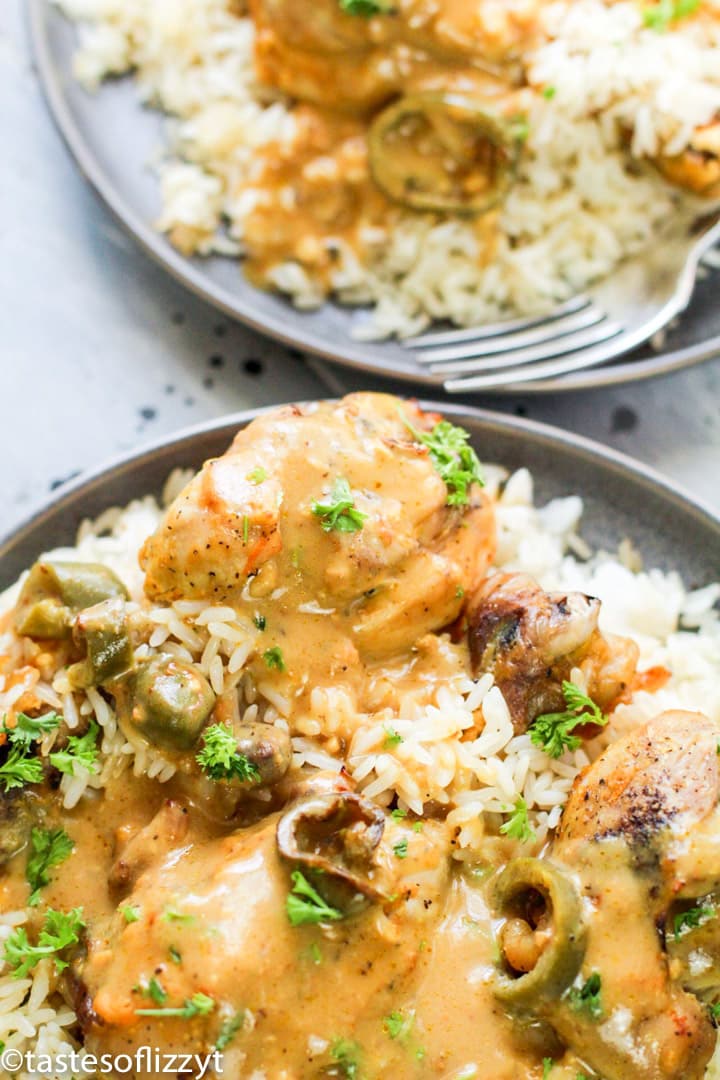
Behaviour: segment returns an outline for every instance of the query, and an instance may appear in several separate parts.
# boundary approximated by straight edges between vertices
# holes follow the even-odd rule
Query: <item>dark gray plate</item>
[[[85,178],[144,249],[182,283],[217,308],[268,335],[319,356],[370,373],[438,387],[437,377],[431,377],[398,343],[362,343],[352,340],[351,329],[364,313],[329,303],[314,313],[299,312],[285,299],[254,288],[244,277],[236,259],[217,257],[203,259],[183,257],[152,227],[160,212],[159,186],[148,165],[163,142],[163,116],[140,107],[136,88],[130,79],[111,81],[96,95],[87,94],[72,77],[72,58],[76,43],[75,30],[48,0],[28,0],[28,10],[38,72],[53,116]],[[692,304],[678,328],[669,333],[663,353],[639,350],[623,361],[522,388],[525,394],[608,385],[641,379],[698,363],[720,354],[720,305],[716,301],[720,275],[717,271],[700,284]]]
[[[579,492],[585,502],[582,532],[591,545],[615,549],[622,538],[630,537],[645,558],[646,564],[678,569],[687,585],[704,585],[720,578],[720,519],[639,463],[586,439],[534,422],[461,407],[427,403],[425,407],[445,413],[469,430],[480,459],[501,463],[512,470],[527,465],[534,474],[538,500]],[[159,492],[169,472],[176,467],[199,467],[203,461],[224,451],[238,428],[248,423],[260,410],[252,410],[188,430],[121,459],[66,486],[32,518],[0,543],[0,589],[8,586],[44,551],[61,544],[73,544],[79,522],[142,495]]]

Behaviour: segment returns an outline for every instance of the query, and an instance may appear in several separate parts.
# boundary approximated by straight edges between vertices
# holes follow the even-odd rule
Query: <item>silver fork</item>
[[[550,378],[602,364],[646,342],[686,308],[691,298],[701,257],[720,239],[720,209],[711,214],[695,221],[688,229],[659,236],[650,250],[620,266],[608,279],[543,316],[514,319],[477,327],[426,334],[403,340],[404,347],[413,350],[415,361],[426,366],[450,394],[489,389]]]

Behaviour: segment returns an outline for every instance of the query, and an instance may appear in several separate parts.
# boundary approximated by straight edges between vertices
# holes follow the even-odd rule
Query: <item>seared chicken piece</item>
[[[661,858],[668,843],[674,846],[680,833],[689,838],[707,817],[715,812],[720,794],[720,778],[717,749],[719,732],[717,726],[702,714],[670,710],[655,719],[651,723],[610,745],[594,765],[576,781],[564,812],[557,844],[619,837],[646,858],[654,852]],[[667,895],[677,892],[677,884],[674,875],[667,885]],[[716,869],[720,879],[719,860]]]
[[[534,40],[538,11],[547,0],[485,0],[471,5],[463,0],[400,0],[389,14],[381,14],[371,19],[344,12],[337,0],[319,0],[304,8],[289,0],[251,0],[250,9],[256,28],[256,67],[259,80],[305,102],[358,112],[366,111],[421,81],[427,84],[440,80],[446,90],[449,77],[470,83],[475,75],[511,62]]]
[[[288,407],[265,414],[239,433],[225,456],[208,462],[176,500],[140,554],[148,597],[162,602],[191,597],[228,602],[251,617],[261,612],[268,630],[262,642],[281,648],[288,670],[302,656],[302,671],[321,659],[331,670],[348,670],[359,652],[365,657],[386,656],[412,646],[424,633],[450,625],[461,611],[463,591],[473,590],[484,576],[495,549],[494,512],[478,486],[470,485],[465,505],[449,505],[449,493],[426,448],[411,432],[430,430],[439,419],[388,395],[354,394],[338,402],[304,408]]]
[[[701,1080],[715,1045],[715,1033],[705,1008],[670,977],[669,965],[656,926],[667,920],[666,938],[674,933],[668,913],[679,896],[696,898],[720,884],[720,849],[718,845],[720,778],[717,749],[720,728],[700,713],[669,711],[614,743],[574,785],[552,854],[578,871],[593,909],[584,969],[602,971],[604,1009],[609,1021],[624,1009],[627,1044],[645,1055],[644,1067],[631,1072],[628,1064],[610,1070],[600,1028],[594,1062],[608,1078],[679,1077]]]
[[[672,976],[659,931],[676,896],[697,897],[720,883],[718,735],[720,728],[699,713],[668,712],[614,743],[575,783],[548,861],[518,860],[513,870],[515,896],[522,898],[522,875],[540,874],[557,883],[550,912],[553,932],[548,935],[542,916],[525,925],[525,937],[539,946],[526,979],[535,981],[532,995],[523,991],[523,968],[514,967],[519,979],[504,994],[550,1024],[577,1056],[607,1080],[702,1080],[715,1045],[715,1032],[705,1007]],[[518,927],[514,924],[505,963],[517,952]],[[543,994],[542,977],[555,979],[552,994]],[[563,955],[575,958],[563,968]],[[672,922],[665,929],[666,937],[673,933]],[[542,870],[528,870],[528,864],[537,864]]]
[[[679,155],[668,157],[657,157],[654,163],[667,180],[676,185],[702,197],[716,199],[720,198],[720,117],[712,122],[696,129],[690,141],[688,148]]]
[[[564,709],[562,682],[569,678],[572,668],[577,667],[585,673],[589,696],[604,710],[609,709],[631,682],[637,662],[638,648],[630,639],[603,636],[597,628],[601,601],[580,593],[546,593],[531,577],[521,574],[505,574],[490,577],[470,599],[467,620],[471,657],[475,672],[491,672],[509,707],[516,731],[523,732],[539,714]]]
[[[150,1045],[162,1051],[210,1053],[225,1021],[245,1012],[253,1035],[239,1034],[237,1042],[244,1055],[241,1070],[232,1075],[250,1076],[254,1069],[268,1069],[268,1075],[313,1075],[332,1062],[328,1045],[345,1033],[353,1034],[366,1016],[369,1029],[393,1050],[381,1026],[421,958],[423,936],[427,938],[441,916],[439,900],[448,878],[445,826],[428,822],[421,835],[390,819],[378,858],[403,901],[415,898],[422,914],[410,917],[403,902],[396,904],[397,911],[384,915],[375,903],[345,921],[324,920],[331,931],[312,925],[292,925],[286,906],[295,864],[285,862],[276,849],[277,814],[261,825],[201,844],[188,844],[152,866],[138,880],[126,902],[139,916],[129,924],[118,913],[91,935],[87,959],[75,966],[74,981],[84,989],[85,1046],[94,1052],[131,1053],[137,1046]],[[164,1007],[180,1007],[201,993],[210,1006],[190,1018],[151,1015],[158,1003],[144,990],[153,976],[166,994]],[[320,1043],[315,1069],[308,1068],[308,1038]],[[406,860],[398,860],[391,848],[403,836],[409,849]],[[139,1080],[154,1074],[140,1070],[133,1075]],[[407,1052],[400,1046],[396,1055],[399,1064]]]

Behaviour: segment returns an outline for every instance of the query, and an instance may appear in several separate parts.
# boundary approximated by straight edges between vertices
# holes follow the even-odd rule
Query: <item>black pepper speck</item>
[[[638,426],[638,417],[635,411],[630,407],[622,405],[614,408],[611,419],[611,432],[616,433],[624,433],[632,431]]]

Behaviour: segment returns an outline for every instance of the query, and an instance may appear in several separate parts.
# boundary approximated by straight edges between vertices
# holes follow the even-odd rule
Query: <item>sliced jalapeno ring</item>
[[[486,213],[498,205],[507,193],[514,179],[521,140],[514,132],[513,124],[488,110],[484,102],[456,93],[426,92],[405,96],[381,112],[372,123],[369,135],[369,162],[373,180],[387,196],[410,209],[474,216]]]
[[[492,902],[496,913],[509,919],[526,916],[534,901],[542,906],[545,917],[550,920],[551,935],[531,969],[523,974],[511,965],[503,952],[494,983],[495,996],[508,1005],[521,1011],[537,1011],[546,1002],[558,999],[580,971],[586,948],[586,929],[579,895],[574,885],[562,871],[547,860],[527,857],[514,860],[507,865],[496,879],[492,894]]]

